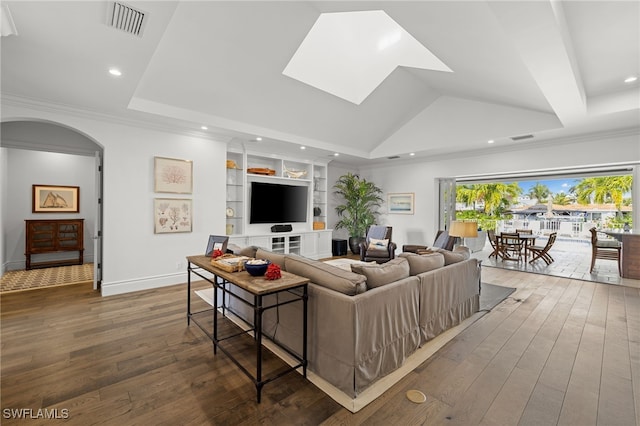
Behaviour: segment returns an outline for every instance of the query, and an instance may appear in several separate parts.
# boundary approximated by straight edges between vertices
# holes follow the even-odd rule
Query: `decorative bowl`
[[[265,259],[252,259],[245,262],[245,269],[250,275],[255,276],[263,276],[265,273],[268,267],[271,262]]]

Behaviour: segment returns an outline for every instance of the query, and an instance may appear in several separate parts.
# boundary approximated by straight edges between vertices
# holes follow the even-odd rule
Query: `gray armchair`
[[[396,244],[391,241],[392,235],[392,227],[386,226],[373,225],[373,226],[368,227],[365,241],[360,243],[360,260],[367,262],[375,261],[378,263],[385,263],[395,258]],[[386,248],[383,244],[376,245],[372,243],[372,239],[379,240],[387,240]]]

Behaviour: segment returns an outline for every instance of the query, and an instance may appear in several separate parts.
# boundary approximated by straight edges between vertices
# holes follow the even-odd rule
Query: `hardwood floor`
[[[88,285],[53,288],[1,295],[1,392],[2,424],[141,424],[193,425],[208,424],[298,424],[355,425],[359,424],[554,425],[639,425],[640,417],[640,289],[484,267],[482,281],[518,288],[508,299],[488,313],[379,398],[356,414],[351,414],[295,372],[264,386],[261,405],[255,402],[255,387],[224,354],[213,355],[211,343],[195,325],[187,326],[185,285],[103,298]],[[40,408],[68,410],[68,419],[24,421],[10,418],[10,410],[29,409],[34,417]],[[427,403],[415,405],[404,396],[408,389],[419,389],[427,395]],[[278,369],[283,362],[269,354],[265,368]],[[250,343],[249,339],[236,342],[239,347]]]

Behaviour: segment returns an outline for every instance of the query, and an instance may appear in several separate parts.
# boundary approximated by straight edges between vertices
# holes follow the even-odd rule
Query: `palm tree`
[[[339,177],[334,186],[334,194],[343,199],[344,203],[334,207],[340,219],[335,225],[335,229],[347,229],[350,236],[349,240],[352,252],[357,255],[357,240],[364,237],[367,227],[375,223],[375,220],[378,214],[377,209],[383,201],[381,196],[382,190],[373,183],[363,178],[362,179],[356,174],[348,173]]]
[[[552,199],[553,203],[553,204],[562,205],[566,205],[570,204],[573,200],[573,197],[572,197],[567,194],[563,192],[562,192],[555,194]]]
[[[549,189],[546,185],[536,182],[536,184],[530,188],[528,195],[532,198],[537,199],[539,203],[546,203],[551,191]]]
[[[470,185],[471,188],[464,188],[462,198],[467,198],[475,202],[480,201],[484,201],[484,207],[485,213],[492,215],[500,214],[510,206],[513,199],[518,197],[523,192],[517,182],[507,184],[503,183],[477,184]]]
[[[624,194],[630,192],[632,188],[633,175],[626,175],[622,176],[614,176],[592,177],[583,179],[569,190],[576,195],[577,200],[579,204],[601,203],[613,203],[618,211],[618,217],[622,214],[621,209]]]

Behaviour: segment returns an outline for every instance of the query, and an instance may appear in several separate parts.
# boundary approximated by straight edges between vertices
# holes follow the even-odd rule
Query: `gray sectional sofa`
[[[476,259],[469,258],[468,250],[420,255],[412,253],[402,253],[395,259],[384,264],[357,264],[349,271],[318,261],[295,255],[276,254],[259,248],[245,248],[242,254],[270,260],[289,272],[310,278],[308,310],[308,369],[353,398],[377,380],[401,366],[408,357],[426,342],[479,311],[479,292],[480,266]],[[299,354],[303,351],[301,334],[302,310],[300,302],[265,311],[263,318],[263,331],[265,335]],[[253,313],[242,303],[232,298],[227,302],[230,309],[248,323],[253,323]],[[270,302],[268,298],[263,302],[266,307]],[[279,293],[280,298],[288,296]]]

